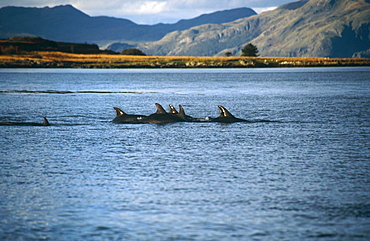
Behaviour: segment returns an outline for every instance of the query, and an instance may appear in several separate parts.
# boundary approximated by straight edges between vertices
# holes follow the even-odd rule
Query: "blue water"
[[[370,240],[370,67],[353,68],[222,69],[118,70],[37,69],[0,69],[0,122],[42,122],[42,117],[47,117],[52,126],[0,126],[0,240]],[[111,122],[115,116],[114,105],[128,113],[148,115],[154,113],[156,101],[168,109],[168,104],[183,105],[187,114],[196,117],[217,117],[219,113],[217,106],[222,105],[237,117],[252,121],[248,123],[222,124],[218,123],[116,124]]]

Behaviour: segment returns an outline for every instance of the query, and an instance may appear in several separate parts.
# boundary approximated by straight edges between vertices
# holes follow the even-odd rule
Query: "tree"
[[[241,56],[247,56],[256,57],[260,54],[257,53],[259,52],[257,48],[258,47],[250,43],[249,43],[241,50],[242,52]]]
[[[146,54],[142,52],[142,51],[138,49],[133,48],[131,49],[126,49],[121,52],[121,54],[126,55],[141,55],[146,56]]]
[[[233,54],[230,52],[226,52],[225,55],[227,57],[229,57]]]

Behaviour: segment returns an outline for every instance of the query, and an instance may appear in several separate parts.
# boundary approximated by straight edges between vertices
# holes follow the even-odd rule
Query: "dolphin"
[[[211,118],[211,122],[229,123],[240,122],[248,122],[247,120],[241,119],[234,116],[224,107],[222,106],[218,106],[219,110],[220,108],[220,113],[219,117],[212,119]]]
[[[170,114],[177,116],[184,119],[184,120],[188,121],[192,121],[194,118],[185,114],[185,112],[182,106],[180,104],[179,107],[180,112],[177,111],[173,105],[169,105],[170,109]]]
[[[116,116],[113,120],[114,123],[142,123],[141,120],[142,119],[148,116],[140,115],[131,115],[127,114],[123,111],[117,107],[113,107],[116,111]]]
[[[190,122],[207,122],[207,119],[205,118],[195,118],[191,116],[187,115],[186,114],[184,109],[181,104],[180,106],[179,104],[179,112],[177,112],[175,108],[171,105],[169,105],[171,110],[171,112],[170,113],[178,116],[184,119],[185,121]]]
[[[50,126],[50,124],[46,117],[43,117],[43,124],[41,125],[46,126]]]
[[[196,121],[196,118],[194,118],[191,116],[185,114],[185,111],[183,107],[181,106],[183,105],[179,105],[179,113],[178,115],[183,118],[189,121]]]
[[[146,117],[141,118],[142,123],[166,123],[181,122],[185,122],[186,120],[175,113],[167,113],[161,105],[157,103],[155,103],[157,110],[156,112]],[[171,110],[172,112],[174,111],[172,110]]]
[[[175,108],[174,106],[170,104],[169,106],[170,108],[170,112],[169,113],[171,114],[178,115],[179,113]]]
[[[8,125],[25,126],[50,126],[50,124],[46,117],[43,117],[43,123],[37,123],[21,122],[0,122],[0,125]]]

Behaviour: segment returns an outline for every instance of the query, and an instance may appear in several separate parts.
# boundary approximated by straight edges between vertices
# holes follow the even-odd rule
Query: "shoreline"
[[[370,66],[370,59],[360,58],[336,58],[314,57],[304,57],[300,58],[294,57],[202,57],[180,56],[137,56],[102,54],[77,54],[58,52],[32,52],[27,54],[7,55],[0,55],[0,68],[75,68],[98,69],[146,68],[262,68],[266,67],[271,68],[294,67],[337,67],[360,66]]]

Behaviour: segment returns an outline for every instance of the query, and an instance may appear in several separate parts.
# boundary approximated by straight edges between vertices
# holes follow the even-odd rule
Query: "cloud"
[[[263,12],[270,11],[276,9],[276,7],[265,7],[263,8],[254,8],[254,11],[258,13],[259,14]]]
[[[137,13],[142,14],[158,14],[165,11],[167,3],[166,2],[152,1],[146,1],[141,4],[137,10]]]
[[[119,1],[115,0],[106,2],[104,1],[100,1],[93,4],[89,1],[76,0],[76,3],[72,4],[73,5],[81,10],[83,10],[90,14],[94,16],[99,15],[105,15],[109,16],[120,15],[142,15],[155,14],[159,14],[166,11],[167,5],[167,1],[140,0],[132,1]],[[73,2],[72,0],[69,2]]]
[[[128,0],[44,0],[0,0],[0,7],[7,6],[42,7],[48,6],[51,7],[58,5],[70,4],[82,11],[91,16],[109,16],[129,19],[137,23],[145,23],[152,24],[162,22],[175,22],[181,19],[187,19],[192,18],[204,13],[209,13],[221,10],[243,7],[248,7],[252,8],[259,13],[273,8],[289,2],[293,2],[295,0],[225,0],[221,1],[211,0]]]

